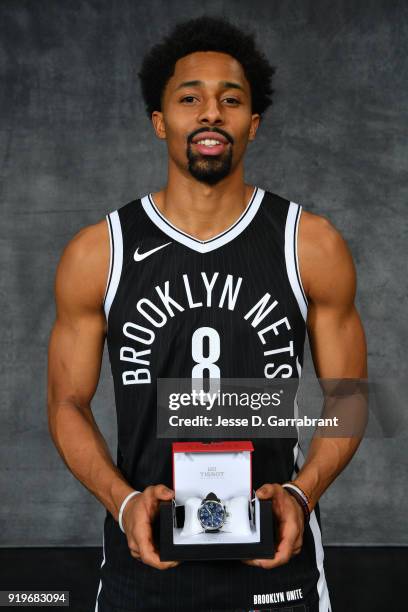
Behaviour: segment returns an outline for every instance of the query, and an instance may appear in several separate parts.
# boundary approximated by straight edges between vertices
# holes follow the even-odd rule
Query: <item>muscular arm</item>
[[[93,417],[90,405],[98,384],[106,330],[106,323],[102,305],[109,263],[109,240],[106,220],[85,228],[78,233],[65,248],[58,266],[55,281],[56,319],[50,337],[48,353],[48,420],[51,436],[63,460],[73,474],[111,513],[117,521],[120,505],[127,494],[133,490],[113,463],[108,447]]]
[[[106,322],[103,306],[103,300],[109,264],[109,241],[107,225],[104,221],[81,230],[65,248],[57,269],[55,288],[57,315],[50,338],[48,361],[48,419],[50,433],[63,460],[73,474],[109,511],[117,522],[123,501],[133,489],[114,464],[107,445],[93,417],[90,405],[98,384],[106,330]],[[122,517],[130,553],[134,557],[158,569],[168,569],[177,566],[177,561],[161,561],[153,539],[151,524],[158,511],[160,501],[172,499],[174,492],[161,484],[149,486],[142,492],[128,501]]]
[[[351,254],[344,240],[331,223],[324,218],[303,212],[299,230],[299,265],[305,291],[309,301],[307,328],[315,370],[319,379],[339,379],[346,378],[365,379],[367,375],[367,360],[365,334],[354,301],[356,289],[356,274]],[[305,491],[311,501],[309,508],[313,508],[320,497],[330,484],[349,462],[359,445],[361,437],[348,437],[341,438],[316,436],[312,440],[305,463],[294,482]]]
[[[350,251],[341,236],[327,219],[303,211],[300,222],[298,244],[300,272],[304,289],[308,298],[308,308],[307,327],[315,370],[319,379],[363,379],[367,378],[366,346],[364,332],[354,302],[356,287],[356,274]],[[315,436],[312,440],[305,462],[294,481],[309,497],[309,510],[313,509],[321,495],[351,459],[361,441],[361,437],[336,438]],[[271,499],[279,534],[274,559],[248,559],[245,563],[268,569],[287,563],[293,555],[299,554],[303,543],[304,521],[303,511],[296,500],[279,484],[266,483],[255,492],[260,499]],[[329,386],[321,383],[325,397]]]

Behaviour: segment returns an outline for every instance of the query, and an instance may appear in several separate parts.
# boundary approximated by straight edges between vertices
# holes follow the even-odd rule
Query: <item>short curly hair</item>
[[[271,85],[272,77],[277,68],[271,66],[264,54],[259,51],[254,40],[254,35],[245,33],[238,28],[222,18],[203,16],[198,18],[179,23],[163,41],[153,46],[144,58],[138,75],[141,82],[141,88],[147,114],[150,119],[153,111],[160,111],[163,93],[167,83],[173,74],[177,60],[191,53],[202,51],[216,51],[228,54],[235,58],[242,66],[246,77],[250,85],[251,92],[252,112],[261,116],[272,103],[272,95],[274,91]]]

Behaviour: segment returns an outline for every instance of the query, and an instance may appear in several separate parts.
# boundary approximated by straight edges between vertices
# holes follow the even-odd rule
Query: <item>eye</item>
[[[225,98],[224,101],[230,104],[236,105],[240,104],[240,100],[237,99],[232,97],[227,97],[229,98]]]
[[[193,101],[197,99],[195,96],[189,95],[190,96],[185,96],[179,101],[184,102],[188,103],[186,104],[191,104]]]

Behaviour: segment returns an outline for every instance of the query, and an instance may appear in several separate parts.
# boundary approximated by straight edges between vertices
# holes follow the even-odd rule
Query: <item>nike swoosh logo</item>
[[[170,242],[169,242],[150,250],[143,253],[139,253],[139,246],[136,250],[134,254],[134,259],[137,263],[143,260],[152,254],[161,249],[172,243]]]

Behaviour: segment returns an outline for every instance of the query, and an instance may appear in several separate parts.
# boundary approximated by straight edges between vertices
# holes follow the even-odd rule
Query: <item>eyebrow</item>
[[[176,89],[176,91],[182,88],[187,87],[191,87],[200,86],[204,85],[204,82],[199,80],[193,80],[189,81],[186,81],[181,83]],[[226,88],[238,89],[242,91],[244,91],[243,87],[238,83],[236,82],[224,81],[220,81],[219,84]]]

